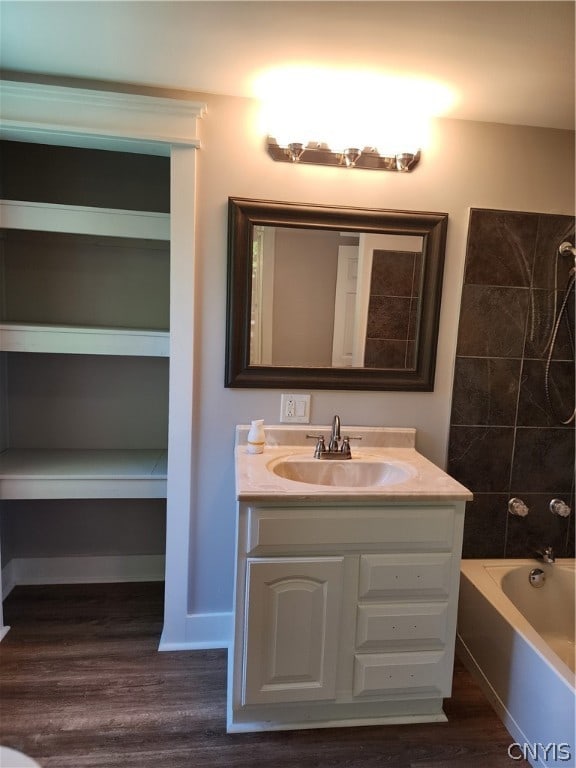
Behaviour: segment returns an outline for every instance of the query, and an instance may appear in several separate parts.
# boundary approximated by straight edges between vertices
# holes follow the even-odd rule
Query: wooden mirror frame
[[[433,391],[434,380],[448,214],[442,213],[401,211],[265,201],[240,198],[228,198],[228,258],[225,386],[241,388],[328,389],[398,391]],[[306,228],[369,233],[419,236],[423,238],[423,272],[420,314],[416,345],[416,367],[411,369],[306,367],[250,365],[250,350],[252,233],[255,225]]]

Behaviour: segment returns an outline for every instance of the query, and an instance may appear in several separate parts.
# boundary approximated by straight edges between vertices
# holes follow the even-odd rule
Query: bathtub
[[[508,752],[512,766],[521,756],[539,768],[572,768],[576,765],[574,643],[575,605],[574,593],[575,569],[573,559],[562,559],[551,565],[532,560],[462,560],[461,569],[457,646],[458,655],[479,682],[512,737]],[[544,571],[545,581],[541,589],[530,586],[529,575],[533,567]]]

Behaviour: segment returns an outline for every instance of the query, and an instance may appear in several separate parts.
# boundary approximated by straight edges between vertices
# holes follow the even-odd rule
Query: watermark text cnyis
[[[572,745],[565,743],[558,743],[552,742],[547,744],[537,743],[522,743],[514,742],[509,745],[508,750],[508,756],[513,760],[537,760],[552,761],[569,764],[574,765],[573,760],[574,754]]]

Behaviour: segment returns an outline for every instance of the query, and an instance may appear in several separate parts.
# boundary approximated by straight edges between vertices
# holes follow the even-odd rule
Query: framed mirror
[[[448,214],[329,206],[228,198],[228,224],[227,329],[225,387],[433,391]]]

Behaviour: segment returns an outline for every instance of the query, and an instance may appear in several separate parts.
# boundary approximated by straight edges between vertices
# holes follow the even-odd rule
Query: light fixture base
[[[326,144],[310,142],[305,146],[299,143],[291,143],[286,146],[281,146],[273,137],[266,137],[267,152],[274,161],[291,163],[320,165],[336,167],[386,171],[409,172],[413,170],[419,162],[421,154],[419,149],[416,153],[399,153],[395,155],[382,155],[373,148],[367,147],[361,150],[346,150],[342,152],[334,152]],[[351,152],[360,153],[351,162]],[[294,150],[298,146],[297,157]]]

